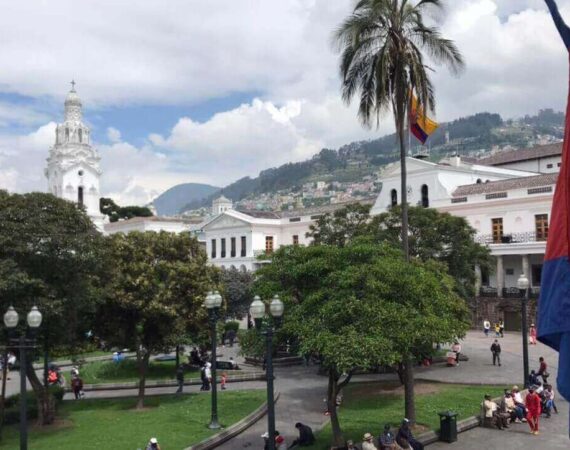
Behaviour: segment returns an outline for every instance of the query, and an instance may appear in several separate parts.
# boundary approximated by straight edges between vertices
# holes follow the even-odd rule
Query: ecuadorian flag
[[[540,341],[559,351],[559,361],[557,383],[558,390],[563,397],[570,400],[570,243],[570,98],[566,112],[565,134],[563,146],[562,161],[552,206],[548,239],[542,275],[538,317],[538,336]],[[555,23],[567,48],[570,48],[570,30],[564,22],[553,0],[546,0]]]
[[[426,116],[421,106],[420,108],[416,96],[412,94],[410,109],[410,132],[424,145],[427,139],[440,125]]]

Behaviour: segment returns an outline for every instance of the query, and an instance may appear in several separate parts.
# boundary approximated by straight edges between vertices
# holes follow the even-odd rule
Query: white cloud
[[[353,0],[254,0],[205,2],[198,0],[148,0],[134,7],[127,2],[99,0],[45,2],[34,0],[13,3],[0,17],[0,91],[42,97],[63,97],[68,79],[75,78],[85,105],[90,108],[131,104],[152,104],[180,105],[241,92],[257,92],[257,98],[231,110],[221,111],[202,123],[191,117],[181,117],[168,133],[158,134],[150,128],[143,136],[148,143],[138,148],[124,141],[120,131],[110,126],[105,132],[109,145],[100,146],[104,174],[102,190],[123,203],[143,203],[153,195],[179,182],[207,182],[222,185],[284,162],[306,159],[324,147],[335,148],[351,141],[375,137],[393,131],[393,119],[387,115],[379,130],[363,130],[356,117],[356,103],[348,109],[339,98],[338,57],[331,45],[331,33],[353,6]],[[568,57],[542,0],[448,0],[445,14],[433,18],[443,27],[444,35],[455,40],[466,58],[467,69],[461,78],[453,78],[441,67],[434,76],[438,99],[437,118],[443,121],[486,110],[512,117],[534,112],[544,107],[565,108],[568,85]],[[44,189],[43,169],[49,145],[53,144],[53,123],[30,134],[0,133],[0,184],[16,190]],[[41,112],[0,101],[0,127],[23,123],[36,126],[49,120]],[[559,0],[564,15],[570,20],[570,0]]]
[[[109,141],[113,143],[117,143],[121,141],[121,132],[117,129],[113,127],[108,127],[107,130],[107,137]]]

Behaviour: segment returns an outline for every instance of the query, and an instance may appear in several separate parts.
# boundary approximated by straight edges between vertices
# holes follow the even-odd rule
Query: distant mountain
[[[177,215],[184,206],[191,202],[203,200],[212,194],[219,191],[220,188],[205,184],[189,183],[177,185],[169,189],[156,198],[153,203],[158,215],[164,216]]]
[[[338,150],[324,149],[307,161],[285,164],[279,167],[262,170],[257,178],[245,177],[223,188],[224,195],[236,202],[249,196],[289,189],[296,190],[304,183],[314,181],[357,182],[365,176],[378,171],[380,167],[399,159],[399,152],[395,133],[373,140],[355,142],[342,146]],[[528,116],[518,119],[503,120],[499,114],[484,112],[445,123],[440,123],[440,127],[428,140],[431,160],[436,161],[451,153],[482,156],[494,147],[512,146],[518,149],[533,146],[545,136],[549,136],[555,139],[562,139],[564,131],[564,114],[550,109],[540,110],[536,116]],[[210,205],[219,192],[213,192],[208,196],[187,201],[180,211],[187,211]],[[411,154],[420,146],[413,138]]]

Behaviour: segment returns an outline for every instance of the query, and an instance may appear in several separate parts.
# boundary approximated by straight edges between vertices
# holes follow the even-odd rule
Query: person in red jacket
[[[528,393],[525,399],[525,404],[527,411],[527,420],[529,425],[531,429],[531,433],[535,435],[539,435],[539,418],[541,414],[541,399],[539,395],[535,391],[535,385],[528,388]]]

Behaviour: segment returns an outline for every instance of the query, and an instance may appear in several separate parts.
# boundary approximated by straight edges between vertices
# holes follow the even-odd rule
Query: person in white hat
[[[156,438],[154,437],[152,437],[149,442],[146,448],[146,450],[161,450],[161,449]]]
[[[365,433],[363,437],[362,450],[378,450],[374,443],[373,442],[373,436],[369,433]]]

